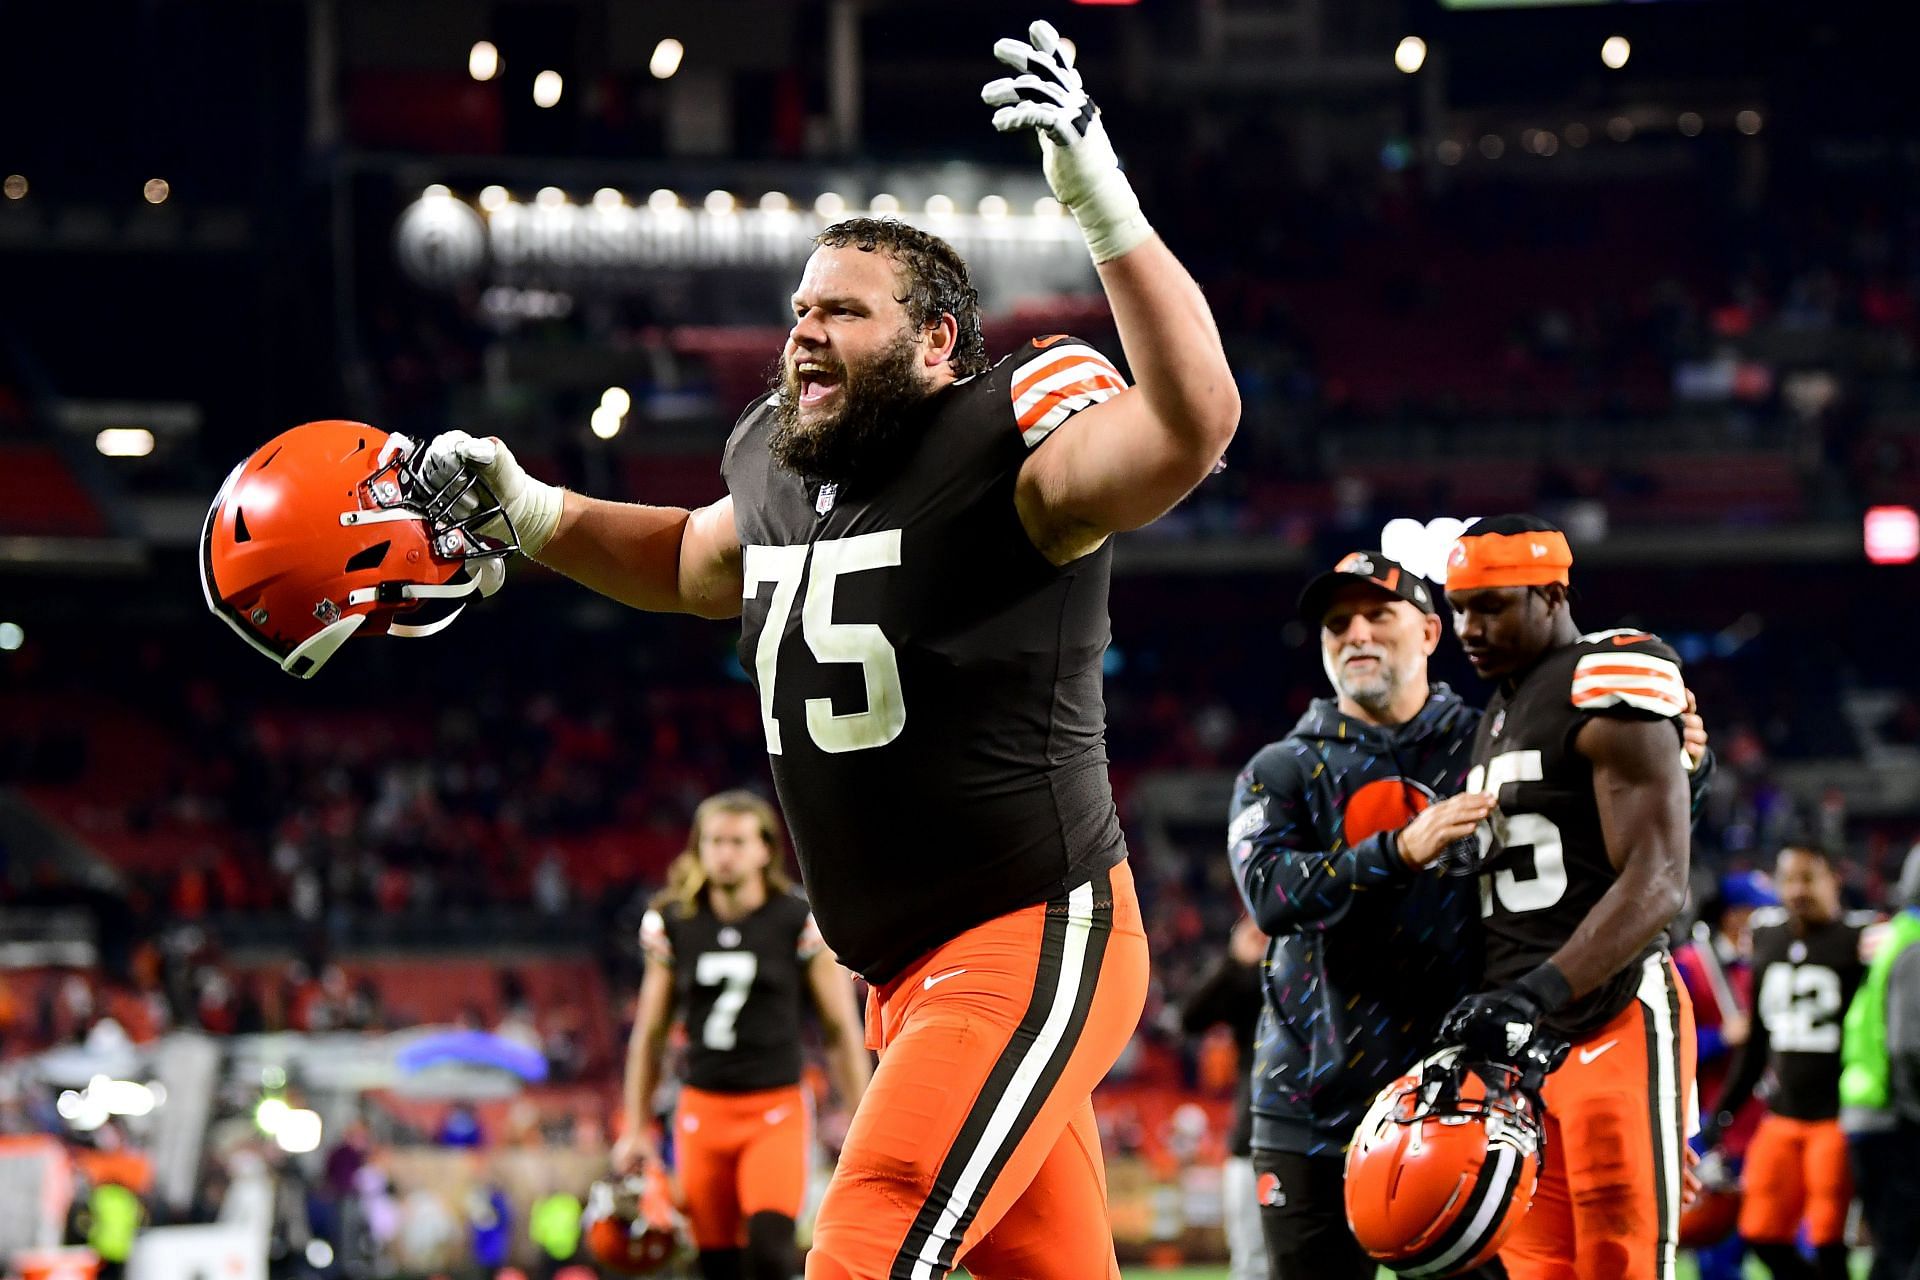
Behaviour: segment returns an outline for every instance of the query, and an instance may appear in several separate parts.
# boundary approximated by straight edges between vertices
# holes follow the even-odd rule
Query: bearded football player
[[[1109,536],[1157,519],[1215,468],[1238,422],[1239,397],[1202,293],[1147,223],[1066,48],[1049,25],[1034,23],[1028,41],[1001,40],[994,54],[1014,72],[985,86],[996,128],[1038,138],[1050,187],[1082,229],[1112,310],[1134,385],[1098,349],[1067,335],[1040,335],[996,363],[987,355],[967,266],[946,242],[897,222],[858,218],[826,228],[795,289],[777,388],[742,414],[722,457],[728,497],[696,511],[597,501],[534,480],[500,441],[448,433],[430,444],[424,469],[437,483],[475,472],[502,502],[524,552],[599,592],[638,608],[742,619],[740,657],[758,692],[766,747],[819,928],[842,962],[869,980],[867,1039],[881,1054],[818,1216],[806,1274],[816,1280],[943,1276],[962,1260],[982,1280],[1117,1277],[1091,1091],[1127,1043],[1145,1002],[1148,953],[1107,772],[1100,660],[1108,643]]]
[[[1665,948],[1665,931],[1685,898],[1689,843],[1688,792],[1679,725],[1687,700],[1676,653],[1652,635],[1628,629],[1581,634],[1569,607],[1571,552],[1564,533],[1534,516],[1504,516],[1474,524],[1450,553],[1447,592],[1456,633],[1477,673],[1497,686],[1476,736],[1467,789],[1496,797],[1479,877],[1486,957],[1484,990],[1458,1004],[1441,1029],[1443,1040],[1516,1063],[1536,1039],[1571,1043],[1565,1063],[1544,1082],[1545,1156],[1535,1203],[1499,1253],[1513,1280],[1651,1280],[1673,1276],[1695,1055],[1690,1005]]]

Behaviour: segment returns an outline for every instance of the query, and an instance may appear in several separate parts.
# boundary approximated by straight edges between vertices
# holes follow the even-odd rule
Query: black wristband
[[[1543,1013],[1550,1015],[1559,1011],[1573,1000],[1573,992],[1566,978],[1551,961],[1545,961],[1514,984],[1533,998],[1539,1005]]]

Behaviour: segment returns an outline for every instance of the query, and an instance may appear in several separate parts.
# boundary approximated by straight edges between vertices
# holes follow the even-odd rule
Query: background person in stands
[[[1752,1009],[1751,919],[1757,908],[1778,906],[1767,877],[1755,871],[1726,875],[1700,915],[1710,932],[1704,942],[1697,936],[1675,950],[1675,962],[1695,1008],[1700,1097],[1719,1097],[1736,1051],[1747,1041]],[[1756,1098],[1740,1111],[1723,1135],[1719,1148],[1727,1176],[1737,1179],[1747,1146],[1765,1108]],[[1694,1251],[1702,1280],[1740,1280],[1746,1248],[1737,1231],[1719,1245]]]
[[[1271,1270],[1262,1233],[1251,1153],[1251,1078],[1254,1039],[1263,1004],[1261,969],[1268,938],[1249,917],[1236,922],[1224,952],[1178,1006],[1180,1030],[1189,1037],[1199,1036],[1222,1024],[1230,1030],[1236,1050],[1236,1085],[1233,1126],[1227,1139],[1228,1156],[1222,1177],[1223,1221],[1229,1249],[1229,1280],[1270,1280]]]
[[[1920,864],[1920,845],[1909,851],[1895,892],[1898,911],[1888,925],[1844,1022],[1840,1089],[1841,1123],[1847,1134],[1851,1164],[1874,1251],[1871,1280],[1920,1280],[1920,1119],[1920,945]]]

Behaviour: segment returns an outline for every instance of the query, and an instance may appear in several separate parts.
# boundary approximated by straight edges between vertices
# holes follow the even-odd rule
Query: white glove
[[[421,475],[435,488],[445,487],[463,470],[478,476],[492,491],[512,523],[522,553],[536,557],[554,533],[562,513],[564,489],[534,479],[520,465],[506,445],[495,437],[477,438],[458,430],[437,435],[427,446],[420,463]],[[479,494],[466,493],[454,505],[450,514],[456,520],[470,516],[480,506]],[[506,522],[497,518],[477,530],[489,537],[507,537]]]
[[[1056,198],[1074,214],[1096,263],[1108,262],[1133,249],[1153,234],[1113,149],[1100,118],[1053,26],[1038,20],[1029,27],[1029,41],[1001,38],[994,47],[995,56],[1019,74],[990,81],[982,90],[983,102],[997,108],[992,122],[1002,133],[1033,128],[1040,138],[1045,175]]]

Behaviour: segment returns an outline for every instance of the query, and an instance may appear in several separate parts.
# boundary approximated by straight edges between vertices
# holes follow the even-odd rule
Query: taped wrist
[[[557,528],[564,506],[564,491],[561,487],[534,480],[529,477],[520,493],[516,494],[508,509],[523,553],[530,557],[537,557]]]
[[[1057,199],[1073,214],[1096,265],[1117,259],[1154,234],[1141,209],[1139,200],[1121,169],[1101,123],[1096,117],[1078,146],[1061,148],[1042,130],[1041,138],[1046,176]]]

